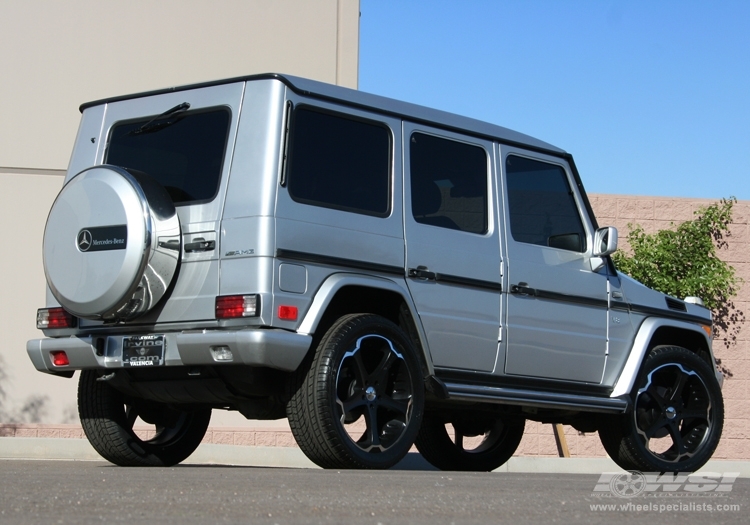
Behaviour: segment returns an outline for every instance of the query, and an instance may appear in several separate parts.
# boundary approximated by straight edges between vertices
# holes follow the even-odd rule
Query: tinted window
[[[581,252],[585,250],[585,231],[565,172],[560,166],[516,156],[508,156],[506,160],[506,179],[512,237],[517,241]]]
[[[224,108],[205,111],[197,111],[181,113],[151,122],[153,117],[119,123],[112,128],[105,163],[112,164],[145,172],[164,186],[176,204],[210,200],[217,194],[231,118],[229,110]]]
[[[301,107],[294,111],[289,147],[287,181],[290,195],[295,201],[330,208],[383,217],[388,215],[390,208],[390,158],[391,142],[389,129],[383,125]]]
[[[413,133],[410,139],[410,171],[412,212],[415,220],[420,223],[475,233],[485,233],[487,229],[487,165],[487,157],[484,148],[421,133]]]

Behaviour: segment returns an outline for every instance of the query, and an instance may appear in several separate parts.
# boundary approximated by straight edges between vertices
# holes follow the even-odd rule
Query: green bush
[[[727,239],[730,235],[729,226],[732,220],[732,207],[738,201],[733,196],[697,210],[694,219],[682,223],[675,227],[649,234],[639,225],[628,224],[629,232],[627,237],[632,253],[616,252],[613,257],[616,267],[621,271],[648,286],[663,293],[682,299],[688,296],[699,296],[713,313],[715,339],[722,340],[727,348],[735,343],[744,318],[743,312],[735,308],[732,298],[736,296],[742,284],[742,280],[736,276],[734,268],[719,258],[716,252],[727,247]]]

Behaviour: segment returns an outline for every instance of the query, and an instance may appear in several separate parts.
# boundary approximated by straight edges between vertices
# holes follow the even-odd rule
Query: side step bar
[[[615,398],[538,391],[489,386],[474,385],[446,382],[445,386],[448,392],[449,399],[463,401],[484,402],[552,409],[558,409],[579,410],[589,412],[616,413],[626,413],[630,408],[630,399],[623,396]]]

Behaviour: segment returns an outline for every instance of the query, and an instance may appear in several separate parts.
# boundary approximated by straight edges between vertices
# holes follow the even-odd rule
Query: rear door
[[[496,364],[500,326],[501,272],[499,230],[494,209],[493,146],[489,142],[440,130],[405,123],[403,135],[404,165],[404,213],[407,281],[426,334],[433,363],[437,367],[492,372]]]
[[[177,280],[166,302],[135,322],[141,323],[214,320],[214,302],[219,289],[219,227],[244,88],[244,82],[112,102],[106,105],[101,141],[105,144],[98,148],[96,163],[116,165],[145,172],[164,186],[175,204],[180,221],[183,247],[181,264]]]

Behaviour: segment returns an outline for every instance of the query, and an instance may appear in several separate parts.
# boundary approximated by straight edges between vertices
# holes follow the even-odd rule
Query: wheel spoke
[[[650,400],[657,404],[659,411],[663,411],[666,405],[666,401],[663,397],[658,391],[658,387],[654,383],[650,383],[646,391]]]
[[[463,441],[464,436],[454,425],[455,439],[455,444],[458,449],[463,450],[464,450]]]
[[[368,378],[371,384],[378,384],[382,385],[386,383],[388,373],[393,362],[396,358],[396,355],[389,349],[385,354],[376,368]]]
[[[682,395],[682,391],[687,383],[688,375],[681,372],[679,372],[670,393],[669,397],[669,401],[673,402],[680,399]]]
[[[362,406],[367,404],[367,402],[360,394],[361,390],[345,402],[342,402],[343,409],[345,413],[350,413],[355,409]]]
[[[392,411],[397,412],[401,414],[406,414],[411,399],[398,400],[385,396],[379,398],[378,402],[382,407]]]
[[[377,409],[376,405],[368,405],[365,415],[367,429],[359,443],[360,446],[366,450],[380,446],[379,428],[378,424]]]
[[[683,455],[686,451],[685,443],[684,443],[682,435],[678,426],[676,422],[672,421],[667,427],[674,444],[674,448],[676,448],[677,452],[677,459]]]
[[[647,439],[653,438],[657,431],[666,426],[670,424],[669,420],[660,417],[656,419],[653,423],[650,424],[648,428],[644,430],[644,434]]]
[[[359,349],[351,356],[354,360],[355,365],[353,368],[353,372],[359,386],[365,385],[368,378],[368,374],[362,357],[362,353]]]
[[[125,405],[126,425],[127,429],[132,429],[136,420],[138,415],[135,409],[130,405]]]

